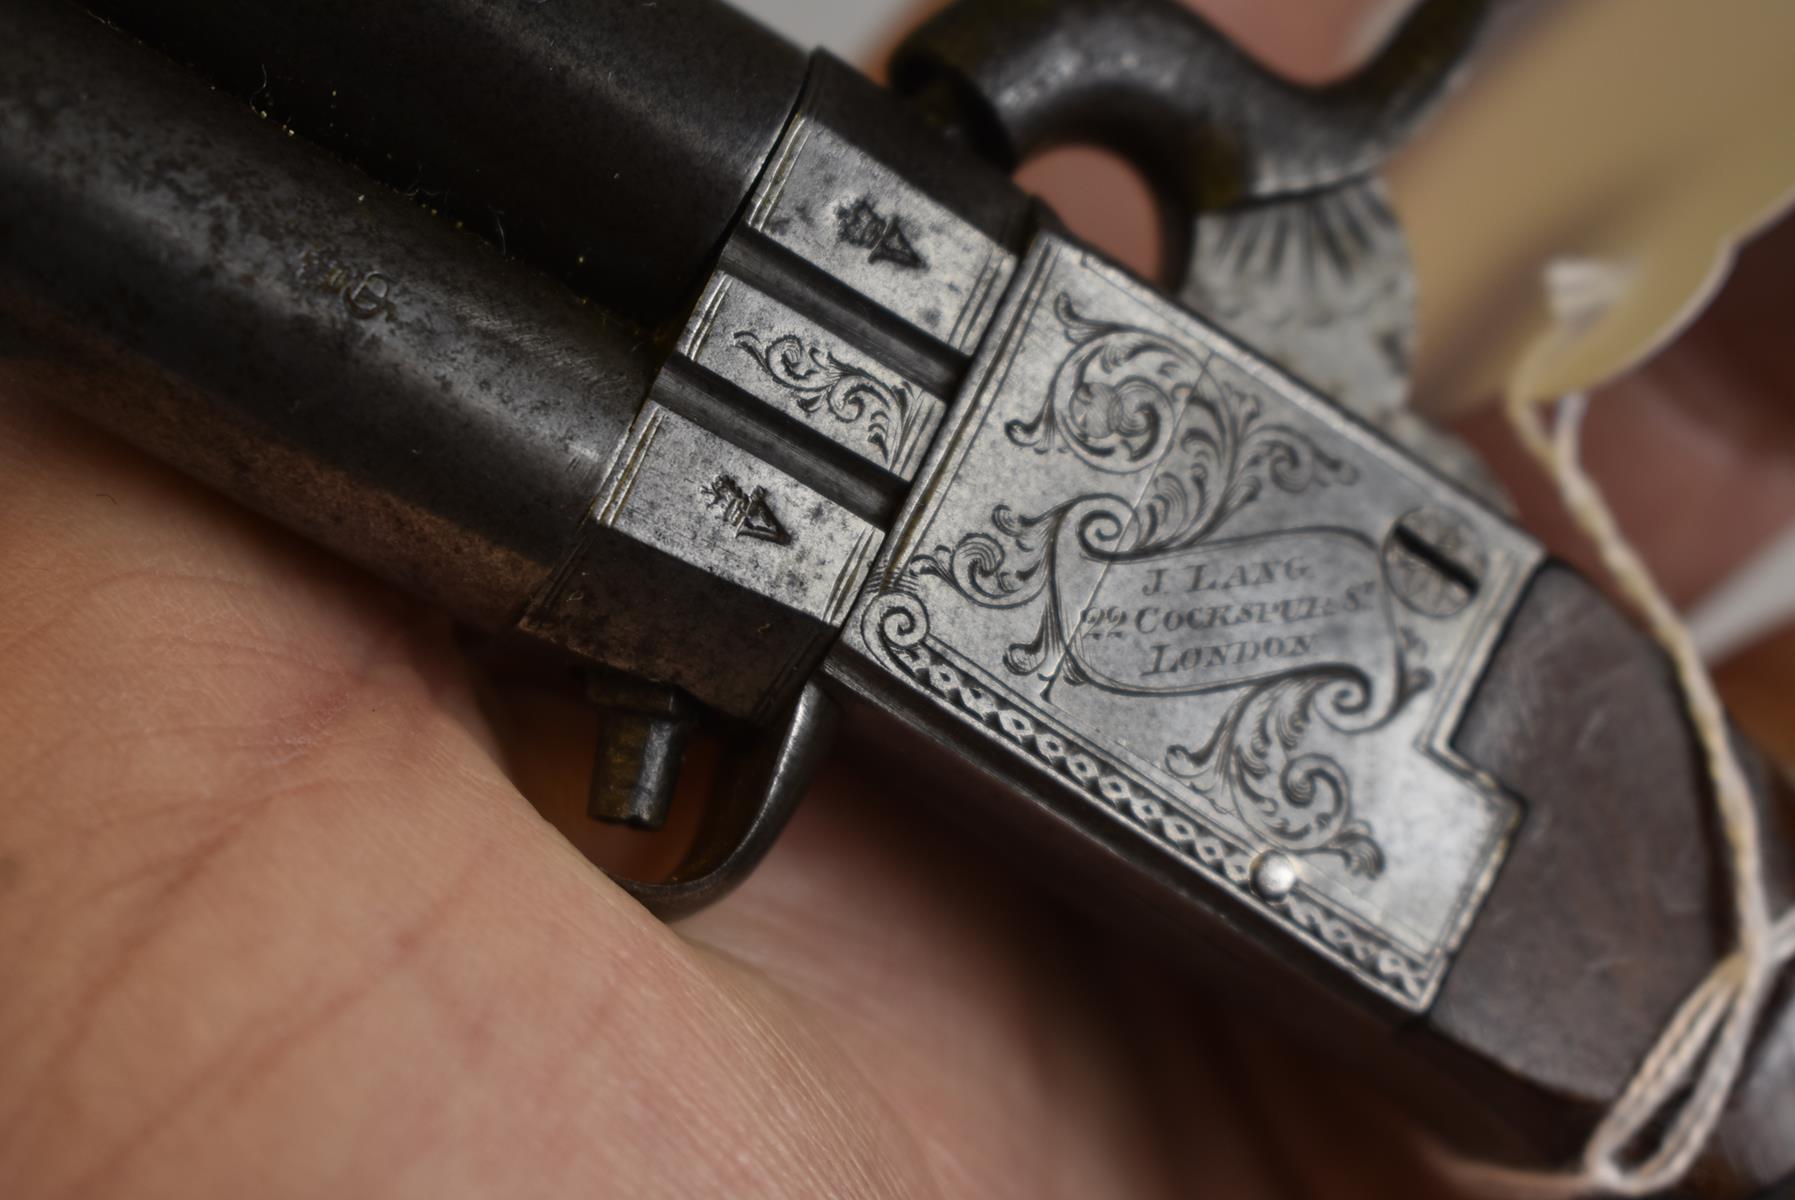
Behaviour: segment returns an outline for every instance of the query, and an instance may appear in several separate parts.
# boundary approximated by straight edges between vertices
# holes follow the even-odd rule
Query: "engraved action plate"
[[[1027,756],[1096,806],[1406,1008],[1425,1009],[1492,878],[1519,814],[1517,803],[1453,752],[1448,742],[1500,628],[1541,555],[1535,543],[1216,330],[1066,240],[1046,235],[1036,242],[979,352],[968,384],[845,634],[849,648],[877,662],[983,737]]]

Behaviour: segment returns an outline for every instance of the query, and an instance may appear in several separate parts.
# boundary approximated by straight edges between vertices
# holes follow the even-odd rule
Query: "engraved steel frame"
[[[1425,1009],[1493,876],[1520,812],[1515,801],[1453,751],[1449,741],[1499,631],[1541,555],[1535,543],[1248,350],[1066,239],[1043,234],[1022,264],[844,635],[848,649],[878,663],[965,727],[1046,769],[1075,792],[1406,1009]]]

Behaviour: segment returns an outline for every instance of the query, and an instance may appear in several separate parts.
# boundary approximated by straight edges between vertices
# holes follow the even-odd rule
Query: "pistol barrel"
[[[649,386],[661,352],[642,334],[320,151],[292,138],[71,6],[23,0],[0,9],[0,75],[9,81],[0,126],[0,375],[11,389],[51,397],[336,552],[483,627],[507,627],[557,560]]]
[[[807,55],[749,18],[717,0],[496,4],[481,0],[317,0],[299,6],[276,0],[96,0],[88,7],[199,70],[222,87],[391,185],[418,196],[598,300],[650,321],[676,315],[696,288],[786,122],[804,81]]]

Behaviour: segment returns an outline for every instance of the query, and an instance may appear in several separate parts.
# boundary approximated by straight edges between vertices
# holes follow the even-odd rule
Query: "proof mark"
[[[862,197],[853,203],[839,206],[836,211],[839,242],[869,250],[868,261],[874,263],[891,263],[905,269],[926,269],[927,263],[915,248],[905,231],[900,217],[880,215],[869,197]]]
[[[757,487],[751,492],[745,490],[728,474],[719,474],[712,482],[701,490],[707,509],[715,510],[724,522],[733,528],[737,537],[764,541],[779,545],[788,545],[791,540],[788,532],[772,511],[764,488]]]
[[[340,299],[348,313],[359,321],[396,315],[394,296],[396,285],[390,277],[377,270],[371,270],[356,266],[316,247],[306,247],[295,266],[295,277],[302,286],[316,293]]]

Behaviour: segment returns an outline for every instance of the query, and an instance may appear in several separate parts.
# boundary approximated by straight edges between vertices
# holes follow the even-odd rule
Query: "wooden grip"
[[[1712,808],[1707,775],[1667,662],[1655,645],[1569,568],[1553,564],[1542,570],[1511,624],[1456,739],[1459,749],[1522,798],[1526,813],[1507,860],[1427,1020],[1435,1033],[1467,1054],[1488,1088],[1520,1087],[1512,1103],[1501,1102],[1549,1155],[1573,1156],[1589,1126],[1621,1090],[1683,998],[1734,945],[1726,856]],[[1795,1007],[1786,980],[1776,996],[1713,1149],[1697,1174],[1705,1194],[1745,1195],[1795,1173]],[[1795,897],[1795,828],[1788,796],[1748,753],[1760,791],[1772,909],[1780,913]]]

